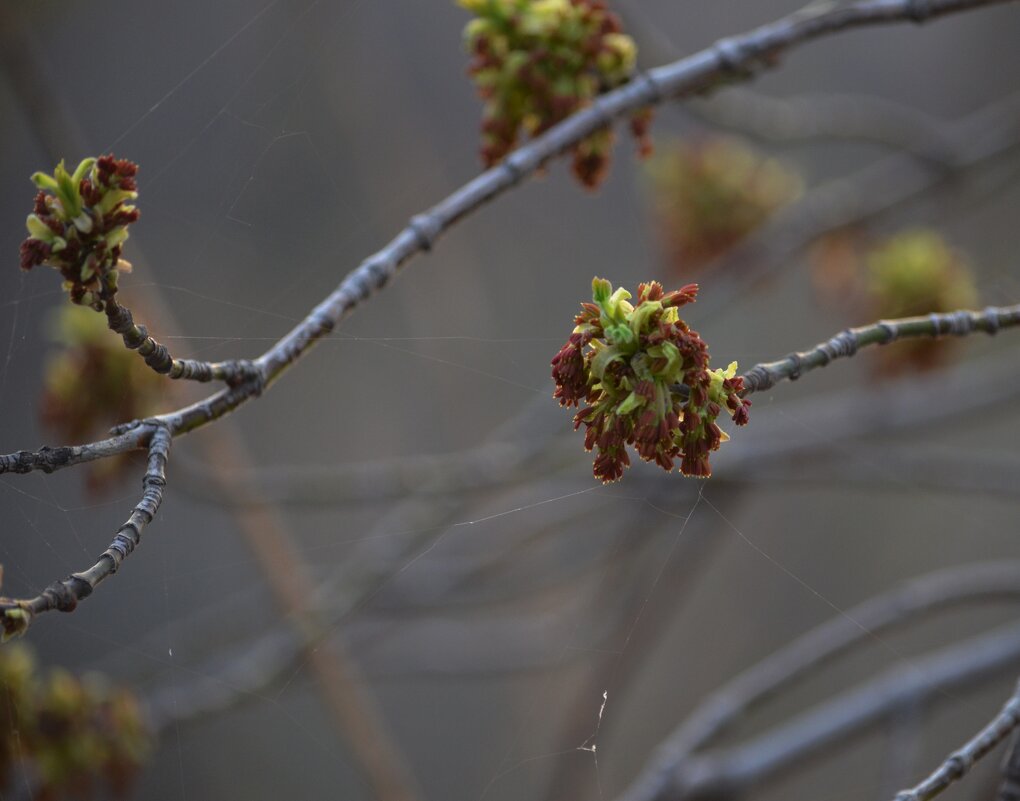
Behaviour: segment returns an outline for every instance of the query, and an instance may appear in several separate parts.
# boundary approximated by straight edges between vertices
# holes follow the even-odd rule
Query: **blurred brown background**
[[[648,278],[683,283],[661,259],[639,165],[621,136],[609,181],[595,197],[581,192],[561,164],[465,221],[258,400],[230,418],[250,456],[204,450],[205,430],[174,444],[165,505],[130,564],[75,613],[41,619],[28,638],[45,663],[102,670],[159,703],[169,722],[133,796],[148,799],[373,797],[346,737],[339,732],[307,654],[285,663],[276,682],[249,692],[235,668],[256,663],[245,647],[261,641],[263,653],[291,653],[295,619],[274,601],[236,513],[210,476],[251,477],[236,464],[265,469],[262,497],[295,480],[310,490],[275,509],[283,534],[304,560],[329,638],[344,645],[424,799],[613,798],[640,769],[658,742],[706,693],[808,628],[911,576],[964,562],[1020,558],[1017,536],[1017,406],[1011,402],[923,426],[834,438],[829,428],[849,419],[833,399],[872,398],[866,355],[755,397],[751,424],[719,454],[716,477],[702,484],[639,465],[617,486],[598,488],[568,414],[552,403],[548,365],[595,273],[629,287]],[[467,15],[448,1],[131,3],[108,0],[41,0],[2,11],[5,58],[0,76],[0,254],[0,452],[51,442],[36,420],[49,313],[65,301],[53,275],[16,269],[33,171],[109,150],[140,163],[140,220],[127,249],[136,271],[122,283],[127,305],[143,307],[153,333],[183,355],[211,359],[258,355],[408,220],[476,174],[479,106],[465,74],[460,34]],[[1008,5],[931,23],[855,31],[799,48],[752,88],[771,97],[837,92],[880,96],[952,122],[1018,90],[1020,9]],[[7,595],[32,594],[58,576],[92,563],[136,500],[134,476],[103,498],[85,495],[79,470],[0,478],[0,553]],[[976,169],[955,173],[933,193],[878,218],[874,231],[932,224],[975,262],[983,304],[1020,300],[1016,230],[1020,153],[1008,147]],[[1018,670],[938,699],[913,760],[884,758],[890,743],[881,732],[857,739],[751,796],[765,798],[879,798],[920,777],[999,708]],[[720,312],[690,314],[719,364],[773,359],[865,320],[814,297],[802,252],[783,256],[775,279],[738,293]],[[729,738],[733,743],[882,669],[1011,618],[1015,607],[960,611],[879,639],[769,705]],[[632,2],[625,9],[647,67],[794,10],[793,2]],[[871,142],[758,143],[801,171],[809,187],[863,168],[891,151]],[[987,365],[973,394],[1018,369],[1016,333],[964,342],[957,359]],[[421,457],[477,449],[467,479],[496,473],[489,486],[434,493],[437,467]],[[701,112],[674,103],[658,112],[654,132],[662,137],[711,130]],[[229,709],[187,719],[196,684],[239,696]],[[947,798],[988,798],[996,767],[991,761]],[[927,453],[928,488],[891,456]],[[779,472],[768,449],[793,441],[806,449]],[[205,394],[176,386],[165,408]],[[986,458],[991,488],[975,477],[972,458]],[[411,485],[378,497],[400,469]],[[714,276],[701,278],[703,305],[711,304]],[[501,463],[516,458],[522,467],[499,474]]]

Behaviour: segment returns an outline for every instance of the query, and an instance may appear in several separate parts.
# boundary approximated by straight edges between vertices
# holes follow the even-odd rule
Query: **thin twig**
[[[848,329],[807,351],[793,353],[781,360],[756,365],[743,375],[744,395],[769,389],[782,380],[797,380],[803,373],[826,365],[838,358],[851,357],[862,347],[873,345],[886,345],[901,339],[924,337],[934,338],[947,335],[960,337],[978,331],[993,335],[1001,329],[1020,325],[1020,304],[1006,307],[989,307],[980,312],[964,310],[880,321],[870,325]]]
[[[168,429],[161,426],[155,428],[150,437],[147,469],[143,477],[143,495],[128,519],[118,530],[112,542],[92,567],[50,584],[41,594],[29,599],[0,598],[0,610],[3,616],[2,624],[5,636],[23,633],[38,615],[55,610],[66,612],[74,611],[80,601],[88,597],[99,584],[118,570],[121,564],[140,543],[143,530],[152,521],[160,506],[166,483],[166,466],[172,438]]]
[[[945,135],[946,122],[916,109],[881,97],[868,95],[811,93],[787,98],[774,98],[734,86],[709,100],[696,103],[695,110],[700,117],[716,125],[737,130],[755,138],[781,142],[827,139],[847,139],[873,142],[909,152],[918,158],[952,166],[956,160],[954,149]]]
[[[513,187],[575,143],[614,120],[643,107],[659,104],[666,99],[707,92],[724,80],[747,79],[778,61],[779,56],[796,45],[844,30],[903,21],[921,22],[951,13],[1017,0],[864,0],[850,4],[819,2],[747,33],[724,39],[699,53],[639,75],[635,80],[598,98],[594,102],[512,153],[505,161],[475,178],[425,213],[416,216],[386,247],[368,258],[302,321],[255,362],[257,376],[187,407],[138,424],[149,433],[157,425],[167,426],[173,435],[186,434],[223,416],[259,394],[360,304],[386,285],[412,256],[430,249],[442,234],[460,220]],[[142,436],[120,436],[94,444],[103,449],[102,456],[89,453],[93,445],[79,446],[79,452],[67,454],[64,466],[140,447]],[[39,458],[0,456],[0,473],[16,464],[24,470],[59,466]]]
[[[1014,732],[1011,743],[1007,750],[1002,766],[1002,781],[999,788],[996,801],[1020,801],[1020,732]]]
[[[135,323],[131,311],[118,303],[112,294],[105,298],[105,310],[109,329],[121,337],[126,348],[137,351],[147,366],[157,373],[172,379],[190,380],[204,383],[216,380],[232,385],[259,378],[257,371],[252,361],[242,359],[219,362],[209,362],[191,359],[180,359],[173,357],[168,348],[149,335],[146,326]]]
[[[815,459],[805,460],[802,451],[790,454],[778,453],[768,463],[768,471],[755,470],[760,465],[753,461],[726,472],[725,479],[740,482],[745,471],[756,483],[770,485],[783,484],[800,487],[812,485],[866,486],[869,490],[903,492],[904,487],[965,495],[981,494],[997,496],[1010,501],[1020,501],[1017,489],[1020,485],[1020,455],[1013,453],[968,452],[958,447],[936,446],[914,443],[909,446],[883,446],[878,457],[874,445],[866,446],[858,442],[849,442],[834,448]],[[880,461],[880,469],[873,468]]]
[[[357,671],[350,656],[336,643],[326,643],[307,656],[310,669],[341,736],[349,743],[376,801],[407,801],[416,797],[414,782],[396,744],[389,738],[370,692],[357,681]],[[91,152],[72,114],[61,101],[62,94],[49,80],[39,55],[44,51],[23,27],[16,25],[8,6],[0,7],[0,57],[13,75],[12,84],[36,136],[55,164],[62,152]],[[289,555],[303,568],[293,548],[293,537],[262,496],[256,495],[262,503],[237,504],[236,522],[243,537],[259,557],[272,551],[274,542],[290,547]],[[204,476],[207,483],[223,482],[247,460],[243,444],[230,420],[214,428],[198,444],[212,466]],[[135,325],[131,313],[110,297],[105,305],[109,326],[123,336],[126,347],[137,348],[143,358],[160,346],[140,325]],[[245,376],[245,361],[209,364],[209,378],[234,383]],[[283,607],[287,622],[297,629],[306,624],[302,609],[287,608],[287,597],[281,591],[276,598]],[[180,376],[172,364],[168,376],[198,378],[199,363],[186,359]],[[261,557],[258,562],[269,577],[278,575],[288,567]],[[139,290],[148,297],[147,307],[161,306],[157,292],[151,287]],[[48,103],[36,103],[37,97],[48,97]],[[162,306],[160,316],[164,318],[170,313]]]
[[[965,776],[972,768],[976,762],[983,758],[1011,734],[1020,724],[1020,685],[997,715],[976,735],[962,747],[948,756],[941,766],[919,784],[910,789],[902,791],[896,795],[895,801],[927,801],[939,795],[952,784]]]
[[[754,708],[794,681],[822,667],[851,648],[872,640],[874,636],[937,611],[960,605],[999,599],[1014,600],[1020,595],[1020,563],[977,564],[935,572],[911,581],[903,587],[871,599],[809,632],[745,671],[709,696],[664,742],[634,785],[645,789],[625,796],[626,801],[654,798],[662,786],[699,750]]]
[[[752,90],[731,86],[706,100],[693,99],[689,107],[698,118],[713,125],[737,131],[753,138],[779,142],[822,140],[855,140],[872,142],[912,153],[920,158],[941,163],[955,160],[952,148],[944,135],[945,121],[917,109],[878,96],[840,93],[811,93],[783,98],[764,95]],[[640,56],[661,63],[674,59],[683,51],[666,27],[649,18],[647,10],[630,1],[617,0],[615,5],[629,34],[635,38]]]
[[[951,693],[1017,666],[1020,661],[1020,626],[1015,624],[966,641],[889,670],[869,682],[826,701],[742,745],[724,751],[712,752],[676,763],[658,765],[644,774],[619,797],[618,801],[698,801],[736,796],[754,786],[757,790],[784,773],[803,766],[806,761],[894,717],[906,706],[927,703],[951,697]],[[1013,699],[1008,707],[1013,717],[1020,711],[1020,701]]]
[[[800,199],[776,213],[774,217],[745,240],[706,267],[724,278],[700,304],[697,313],[708,319],[714,319],[736,305],[734,300],[788,265],[791,257],[827,233],[868,222],[904,205],[933,190],[948,186],[959,193],[962,188],[958,180],[961,174],[1014,151],[1020,141],[1020,94],[1014,93],[994,101],[947,126],[944,137],[953,157],[936,169],[929,163],[919,163],[916,157],[899,153],[888,155],[854,172],[828,181],[807,191]]]

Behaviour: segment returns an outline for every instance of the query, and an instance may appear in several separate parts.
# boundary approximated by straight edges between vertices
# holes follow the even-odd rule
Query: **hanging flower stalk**
[[[522,135],[537,136],[591,102],[597,95],[627,82],[635,72],[636,48],[633,40],[622,32],[620,20],[599,0],[458,0],[460,5],[477,15],[465,28],[465,45],[473,57],[468,70],[484,103],[481,158],[487,168],[501,161],[517,144]],[[573,172],[586,188],[597,188],[606,175],[614,136],[611,127],[596,131],[572,147]],[[646,155],[652,150],[647,132],[651,117],[649,110],[641,110],[631,117],[631,129],[638,142],[640,155]]]
[[[552,360],[552,376],[557,386],[553,396],[565,407],[585,405],[574,417],[575,430],[584,425],[586,450],[597,449],[593,474],[605,483],[616,481],[630,464],[627,446],[632,446],[640,457],[670,472],[678,458],[683,475],[705,477],[712,475],[709,457],[728,437],[715,422],[725,407],[737,426],[748,423],[750,401],[742,399],[743,380],[736,376],[736,362],[724,369],[710,369],[707,344],[679,317],[678,308],[695,301],[698,285],[690,284],[667,294],[658,282],[639,284],[636,304],[630,304],[631,293],[622,288],[614,290],[608,280],[596,278],[593,282],[593,303],[583,303],[571,337]]]

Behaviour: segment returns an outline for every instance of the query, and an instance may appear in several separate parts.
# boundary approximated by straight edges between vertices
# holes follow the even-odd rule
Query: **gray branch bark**
[[[965,776],[977,762],[989,753],[1012,733],[1020,723],[1020,686],[1010,698],[996,716],[976,735],[962,747],[948,756],[942,764],[921,783],[910,789],[902,791],[896,795],[895,801],[928,801],[940,794],[952,784]]]
[[[0,456],[0,472],[54,469],[141,447],[155,428],[164,425],[173,436],[188,433],[225,415],[258,395],[359,305],[385,286],[412,257],[431,248],[442,234],[461,219],[512,188],[569,147],[607,124],[640,108],[660,103],[667,99],[707,92],[724,80],[747,79],[775,63],[782,54],[796,45],[844,30],[903,21],[921,22],[947,14],[1016,0],[864,0],[850,4],[819,2],[747,33],[727,38],[692,56],[638,75],[635,80],[598,98],[593,103],[512,153],[504,162],[478,176],[425,213],[416,216],[389,244],[355,268],[305,319],[254,362],[253,377],[187,407],[118,431],[113,437],[88,445]]]
[[[90,568],[54,582],[38,595],[28,599],[0,598],[0,611],[5,638],[23,633],[40,614],[55,610],[66,612],[74,611],[80,601],[88,597],[100,583],[117,571],[122,563],[140,543],[143,530],[154,518],[161,504],[166,483],[166,466],[172,438],[168,429],[161,426],[155,428],[149,439],[149,454],[146,471],[143,477],[143,495],[128,519],[119,529],[110,545]]]
[[[656,763],[625,791],[618,801],[696,801],[733,797],[752,787],[758,788],[803,765],[812,758],[895,717],[911,705],[927,703],[1009,669],[1015,669],[1020,663],[1020,626],[1012,625],[944,649],[926,657],[889,670],[870,682],[827,701],[740,746],[679,761]],[[1008,707],[1011,721],[1020,707],[1020,703],[1014,700]],[[998,716],[994,731],[999,732]]]

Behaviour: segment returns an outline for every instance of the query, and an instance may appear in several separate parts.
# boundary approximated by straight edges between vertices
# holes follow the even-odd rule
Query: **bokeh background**
[[[140,694],[161,724],[157,747],[131,793],[137,799],[378,797],[362,757],[384,733],[392,776],[407,773],[420,799],[612,799],[631,781],[665,735],[715,687],[810,628],[913,576],[970,562],[1020,559],[1016,522],[1020,471],[1015,375],[1020,348],[1013,333],[963,342],[943,371],[879,382],[870,353],[754,397],[751,426],[722,449],[711,481],[697,482],[638,465],[617,486],[598,487],[568,414],[552,401],[549,365],[596,273],[628,287],[652,277],[674,286],[693,279],[663,259],[644,170],[621,135],[609,180],[597,195],[581,191],[560,163],[465,221],[341,326],[257,403],[174,444],[166,502],[130,563],[72,615],[46,616],[27,637],[43,664],[101,671]],[[466,75],[460,34],[468,15],[448,1],[147,3],[38,0],[0,12],[0,254],[0,452],[56,443],[38,417],[51,314],[66,302],[54,275],[16,268],[33,171],[108,150],[139,162],[142,219],[132,232],[123,295],[159,338],[186,357],[256,357],[409,219],[477,174],[479,104]],[[944,130],[1018,91],[1020,9],[1011,4],[935,22],[856,31],[800,47],[751,87],[766,97],[869,95],[925,113]],[[800,172],[808,191],[896,156],[907,180],[929,181],[934,190],[867,219],[873,236],[932,225],[974,263],[982,304],[1012,304],[1020,298],[1016,258],[1020,111],[1008,105],[964,144],[988,131],[1006,142],[965,170],[880,143],[825,136],[754,144]],[[699,276],[703,300],[689,314],[720,364],[775,359],[868,318],[815,290],[802,227],[789,225],[739,263]],[[746,794],[758,798],[881,798],[918,779],[983,723],[1008,694],[1020,662],[963,690],[944,693],[900,728],[877,728]],[[0,478],[0,548],[5,594],[24,596],[93,561],[137,499],[135,473],[100,495],[87,492],[81,469]],[[1006,602],[951,612],[878,638],[766,705],[720,742],[737,743],[883,670],[1012,619],[1017,607]],[[674,59],[796,8],[778,0],[619,3],[644,67]],[[655,137],[706,135],[731,108],[722,89],[718,101],[668,105],[656,113]],[[947,798],[989,798],[997,767],[991,759]],[[162,410],[202,397],[200,388],[168,386]],[[850,186],[861,204],[904,184]],[[978,401],[994,388],[1004,396],[991,407]]]

